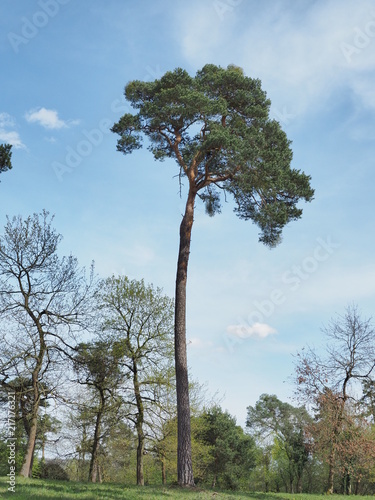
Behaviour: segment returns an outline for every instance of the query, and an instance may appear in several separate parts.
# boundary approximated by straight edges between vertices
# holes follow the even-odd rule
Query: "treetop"
[[[296,206],[300,199],[311,202],[314,192],[310,185],[310,176],[291,168],[292,155],[291,144],[278,122],[269,118],[270,101],[262,89],[260,80],[245,76],[241,68],[231,65],[225,69],[208,63],[193,78],[181,67],[169,72],[154,82],[130,81],[125,88],[125,96],[135,110],[136,114],[126,113],[111,130],[119,135],[117,149],[125,155],[141,147],[144,135],[149,141],[149,149],[157,161],[170,157],[177,161],[181,176],[187,177],[190,191],[204,200],[209,216],[220,211],[220,191],[232,194],[237,205],[235,211],[240,218],[250,219],[261,228],[260,241],[274,247],[279,241],[283,227],[290,221],[301,217],[302,210]]]

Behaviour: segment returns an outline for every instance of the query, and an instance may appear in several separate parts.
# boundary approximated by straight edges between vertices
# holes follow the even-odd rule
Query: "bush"
[[[56,460],[48,460],[43,464],[40,476],[42,479],[61,480],[65,481],[69,481],[69,475],[60,463]]]

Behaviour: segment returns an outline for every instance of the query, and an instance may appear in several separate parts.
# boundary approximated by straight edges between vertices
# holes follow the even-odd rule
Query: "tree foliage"
[[[278,462],[286,464],[281,469],[280,474],[285,477],[285,483],[288,491],[293,492],[299,491],[301,487],[302,474],[307,463],[309,455],[309,444],[305,432],[306,427],[310,419],[308,413],[304,407],[297,408],[287,403],[282,402],[274,395],[262,394],[254,407],[248,406],[248,410],[246,425],[250,433],[268,444],[274,443],[274,456],[277,456]]]
[[[125,276],[121,277],[112,277],[103,282],[97,299],[103,317],[102,328],[104,337],[112,344],[114,351],[119,358],[124,376],[128,383],[122,385],[121,392],[126,409],[126,416],[134,425],[138,437],[137,460],[137,484],[144,485],[143,461],[146,439],[152,434],[153,420],[158,422],[162,414],[159,409],[166,409],[171,387],[174,387],[173,352],[173,303],[169,297],[163,295],[162,290],[146,284],[142,281],[130,280]]]
[[[292,154],[290,143],[278,122],[269,118],[270,103],[261,87],[260,80],[246,77],[241,68],[232,65],[225,69],[208,63],[193,78],[181,68],[168,72],[161,78],[152,82],[130,81],[125,88],[125,96],[135,110],[135,114],[127,113],[113,126],[112,131],[119,135],[117,149],[126,155],[142,147],[143,136],[149,140],[149,149],[157,160],[172,158],[178,163],[180,186],[183,178],[188,181],[188,192],[185,210],[180,227],[180,240],[176,279],[175,310],[175,354],[178,424],[178,468],[179,484],[187,486],[194,485],[191,454],[190,407],[186,347],[186,294],[187,272],[196,197],[201,198],[205,204],[207,213],[212,216],[221,210],[221,193],[233,195],[235,203],[235,211],[240,218],[253,221],[260,229],[260,241],[272,248],[280,242],[283,227],[289,222],[301,218],[302,210],[297,205],[300,200],[311,201],[313,194],[309,176],[291,167]]]
[[[91,456],[89,471],[89,480],[95,483],[101,472],[99,461],[99,457],[100,447],[104,437],[109,433],[110,426],[115,424],[118,418],[118,414],[121,404],[118,392],[123,378],[119,366],[119,357],[117,351],[111,345],[106,342],[100,341],[79,344],[76,349],[77,353],[74,358],[74,369],[77,374],[79,383],[85,385],[93,394],[92,401],[86,412],[93,419],[94,423],[92,437],[90,440]]]
[[[363,461],[360,457],[354,458],[354,450],[359,450],[361,446],[348,446],[345,436],[352,435],[354,443],[359,441],[353,437],[358,435],[359,431],[367,426],[365,419],[358,412],[356,405],[361,401],[365,400],[360,393],[361,387],[370,387],[371,380],[375,366],[375,332],[370,319],[363,319],[356,306],[348,306],[344,315],[334,318],[324,330],[329,343],[326,348],[325,356],[320,356],[315,350],[310,348],[298,354],[296,369],[297,394],[304,401],[310,405],[315,412],[317,423],[312,427],[315,446],[322,452],[329,467],[327,488],[329,492],[333,492],[335,474],[342,474],[342,464],[346,461],[346,483],[350,482],[351,465],[353,461]],[[371,449],[370,443],[363,448]],[[349,448],[352,452],[348,453]]]
[[[24,461],[21,471],[21,475],[30,476],[31,472],[38,427],[38,413],[41,406],[50,395],[55,394],[58,383],[56,376],[62,360],[72,347],[74,332],[77,333],[86,319],[89,309],[89,293],[93,277],[87,280],[84,270],[79,268],[76,259],[72,256],[60,258],[56,253],[61,237],[52,227],[52,217],[45,211],[24,219],[20,216],[7,219],[4,233],[0,238],[0,313],[2,317],[0,357],[0,383],[5,390],[17,390],[23,420],[28,439]]]
[[[233,194],[236,204],[236,212],[241,218],[253,220],[261,229],[260,241],[272,246],[279,241],[282,229],[288,222],[299,218],[303,212],[296,204],[301,198],[309,202],[314,193],[310,186],[310,177],[290,167],[292,156],[290,142],[277,121],[269,119],[270,101],[262,89],[260,80],[246,77],[240,68],[231,65],[226,69],[208,63],[193,77],[180,68],[166,74],[159,80],[152,82],[131,81],[126,87],[125,95],[138,114],[126,114],[111,129],[120,136],[117,149],[126,154],[142,147],[142,135],[146,136],[150,142],[149,148],[157,161],[170,157],[178,161],[181,176],[186,176],[206,205],[207,212],[212,215],[220,211],[220,191]]]
[[[0,173],[4,172],[11,169],[12,167],[11,156],[12,158],[12,152],[11,150],[12,146],[8,144],[0,144]]]
[[[211,482],[212,487],[217,487],[235,489],[240,483],[244,476],[248,476],[255,464],[255,444],[253,439],[249,436],[245,435],[242,428],[236,424],[236,420],[227,411],[223,411],[219,406],[215,406],[209,409],[206,409],[198,419],[198,423],[195,430],[195,439],[207,447],[208,451],[206,458],[206,464],[205,473],[202,478],[204,482]]]

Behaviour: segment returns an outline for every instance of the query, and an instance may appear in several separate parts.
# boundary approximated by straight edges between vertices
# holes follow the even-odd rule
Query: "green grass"
[[[177,487],[145,487],[125,486],[117,484],[95,484],[24,479],[17,476],[16,481],[15,493],[7,491],[8,486],[5,478],[0,478],[0,498],[11,498],[15,500],[69,500],[73,499],[84,500],[153,500],[157,499],[170,500],[249,500],[322,500],[322,496],[317,495],[273,493],[267,494],[263,493],[221,492],[209,490],[203,490],[199,488],[191,489],[181,489]],[[331,495],[330,500],[347,500],[350,498],[337,495]],[[373,500],[373,497],[355,497],[356,500]]]

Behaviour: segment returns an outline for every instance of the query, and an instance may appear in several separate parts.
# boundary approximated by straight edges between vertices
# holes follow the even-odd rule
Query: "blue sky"
[[[250,0],[137,1],[3,0],[0,7],[1,43],[0,141],[14,144],[13,170],[1,176],[0,192],[0,222],[3,227],[6,215],[26,215],[46,209],[55,215],[55,228],[64,236],[60,252],[74,254],[85,267],[94,259],[99,275],[124,274],[162,287],[167,295],[173,296],[178,244],[178,229],[184,205],[184,190],[180,199],[176,165],[172,162],[156,163],[146,149],[125,157],[116,151],[116,136],[108,130],[128,108],[123,96],[124,84],[133,79],[152,80],[179,66],[193,74],[206,63],[240,65],[248,76],[260,79],[272,102],[271,113],[282,125],[293,144],[293,166],[311,175],[316,194],[313,202],[304,206],[303,218],[285,228],[282,245],[271,251],[258,243],[258,230],[253,224],[236,219],[230,199],[219,216],[210,219],[198,203],[193,231],[188,283],[188,354],[192,377],[206,384],[210,394],[217,392],[222,404],[244,424],[247,405],[253,405],[263,392],[275,393],[285,401],[292,396],[293,355],[304,346],[324,344],[321,328],[336,314],[342,314],[347,304],[356,303],[365,318],[374,314],[375,284],[374,246],[375,116],[375,5],[369,0],[269,0],[265,2]]]

